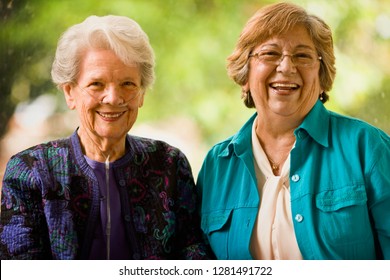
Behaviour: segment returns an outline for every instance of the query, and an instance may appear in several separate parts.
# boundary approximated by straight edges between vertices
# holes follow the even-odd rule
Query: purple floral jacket
[[[90,253],[93,236],[100,217],[99,189],[96,177],[84,158],[76,131],[70,138],[53,141],[30,148],[13,156],[8,163],[3,181],[1,205],[0,240],[0,259],[87,259]],[[121,200],[122,216],[125,222],[125,229],[133,259],[210,259],[208,247],[203,243],[200,231],[199,220],[196,209],[196,196],[194,190],[194,182],[188,161],[179,150],[163,142],[139,137],[127,136],[128,151],[124,157],[124,164],[115,169],[115,177],[118,183]]]

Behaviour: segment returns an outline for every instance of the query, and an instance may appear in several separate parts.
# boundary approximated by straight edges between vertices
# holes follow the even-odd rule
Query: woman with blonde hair
[[[245,105],[257,111],[236,134],[213,147],[206,156],[197,181],[197,186],[201,200],[201,227],[218,259],[365,259],[390,258],[390,138],[386,133],[362,121],[337,114],[327,110],[324,106],[335,77],[335,61],[332,34],[328,25],[319,17],[308,14],[302,7],[287,3],[279,3],[262,8],[248,21],[241,34],[234,51],[228,58],[228,74],[241,88]]]

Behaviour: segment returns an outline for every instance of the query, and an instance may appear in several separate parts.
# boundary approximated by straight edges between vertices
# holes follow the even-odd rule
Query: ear
[[[250,89],[249,85],[249,81],[246,82],[246,83],[241,86],[242,90],[242,92],[243,92],[247,93]]]
[[[62,86],[62,90],[63,90],[66,102],[69,109],[73,110],[76,108],[75,95],[74,97],[75,93],[73,86],[69,83],[66,84]]]
[[[139,97],[139,101],[138,108],[141,108],[143,105],[146,92],[147,91],[143,91],[141,94],[140,99]]]

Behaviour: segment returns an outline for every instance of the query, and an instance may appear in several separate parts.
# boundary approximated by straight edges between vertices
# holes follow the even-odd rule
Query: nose
[[[110,85],[105,88],[103,98],[102,98],[100,103],[103,104],[107,104],[114,105],[118,106],[123,105],[126,103],[122,92],[121,89],[114,85]]]
[[[295,73],[296,71],[296,67],[293,61],[293,59],[292,55],[287,54],[283,54],[281,58],[277,67],[277,71],[282,72]]]

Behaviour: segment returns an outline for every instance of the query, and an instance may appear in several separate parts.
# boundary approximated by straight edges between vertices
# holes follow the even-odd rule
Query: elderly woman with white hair
[[[154,81],[154,55],[147,36],[136,22],[126,17],[118,16],[90,16],[83,22],[70,27],[60,38],[52,68],[52,80],[64,93],[66,102],[69,108],[77,111],[80,125],[71,137],[41,144],[18,153],[10,159],[3,179],[0,232],[0,259],[209,259],[208,250],[202,241],[196,209],[196,198],[192,173],[188,161],[182,152],[164,142],[132,136],[127,134],[137,119],[138,109],[143,105],[145,92]]]

